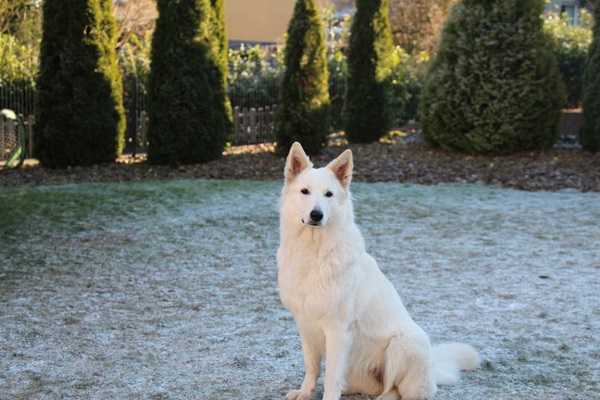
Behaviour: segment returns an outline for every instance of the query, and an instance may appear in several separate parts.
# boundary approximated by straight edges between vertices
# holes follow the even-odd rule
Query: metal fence
[[[233,113],[234,125],[234,136],[236,139],[236,144],[253,144],[269,142],[273,141],[275,134],[275,117],[277,108],[276,104],[271,106],[244,108],[238,107],[234,107]]]
[[[233,107],[234,129],[232,141],[234,145],[256,144],[274,141],[276,103],[278,96],[278,88],[274,85],[272,88],[240,91],[236,90],[230,91],[229,96]],[[124,101],[127,123],[125,152],[131,154],[145,153],[147,147],[148,107],[148,96],[146,86],[138,79],[130,79],[124,78]],[[0,85],[0,109],[8,108],[20,115],[29,123],[33,125],[33,116],[35,115],[36,93],[34,86],[30,84],[16,84],[12,85]],[[15,134],[10,122],[4,120],[0,128],[0,162],[5,160],[18,144],[19,136]],[[28,142],[33,143],[33,135]]]
[[[35,112],[35,92],[32,83],[22,83],[10,84],[4,85],[0,85],[0,109],[9,108],[21,115],[33,115]]]
[[[127,123],[126,132],[126,143],[124,151],[135,156],[136,154],[145,152],[147,148],[147,139],[148,115],[147,111],[148,107],[148,101],[147,90],[141,79],[128,78],[124,78],[124,104],[126,112],[126,119]]]

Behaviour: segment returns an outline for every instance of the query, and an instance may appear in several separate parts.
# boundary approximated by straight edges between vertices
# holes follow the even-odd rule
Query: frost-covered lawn
[[[0,190],[0,399],[278,399],[300,384],[303,372],[300,345],[291,316],[280,305],[277,295],[275,253],[278,240],[277,201],[280,183],[267,182],[179,181],[156,183],[85,185]],[[399,290],[416,320],[430,333],[434,341],[461,339],[480,348],[486,361],[483,368],[466,376],[460,385],[440,389],[437,399],[476,400],[499,399],[597,399],[600,391],[600,194],[530,193],[475,186],[410,186],[395,184],[355,184],[357,217],[370,249]]]

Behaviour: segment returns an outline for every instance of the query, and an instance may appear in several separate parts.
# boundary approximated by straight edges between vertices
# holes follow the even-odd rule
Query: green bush
[[[421,101],[421,120],[425,137],[431,144],[469,153],[506,153],[551,147],[558,138],[557,129],[561,108],[564,104],[564,92],[556,60],[550,48],[549,39],[542,29],[543,0],[464,0],[453,8],[444,30],[437,56],[429,71]]]
[[[328,90],[328,71],[323,24],[314,0],[297,0],[292,19],[289,25],[285,54],[285,70],[281,84],[280,103],[277,120],[277,149],[279,154],[286,155],[292,143],[296,141],[300,141],[308,154],[318,154],[325,143],[329,128],[329,112],[330,100]]]
[[[116,55],[116,32],[111,0],[73,0],[68,2],[45,1],[43,6],[44,24],[40,62],[40,74],[37,82],[38,102],[36,121],[36,155],[42,164],[51,168],[113,162],[123,149],[125,122],[122,94],[122,83]]]
[[[357,10],[352,23],[348,52],[348,78],[344,116],[346,133],[350,142],[371,142],[376,141],[390,130],[393,120],[390,82],[395,63],[393,40],[389,17],[389,0],[356,0]]]
[[[148,156],[149,162],[161,164],[185,164],[210,161],[221,157],[224,147],[228,129],[227,112],[227,99],[223,90],[223,67],[221,61],[220,42],[214,28],[214,12],[209,0],[183,0],[176,2],[169,0],[159,0],[157,4],[159,13],[152,45],[152,60],[149,84],[149,122],[148,137],[149,143]]]
[[[418,119],[418,103],[423,83],[424,70],[427,64],[429,58],[426,52],[417,53],[412,55],[407,53],[401,47],[396,47],[394,53],[393,66],[390,77],[390,84],[391,96],[390,103],[393,127],[400,127],[410,121]]]
[[[582,24],[578,26],[569,24],[566,17],[561,18],[558,14],[550,13],[546,18],[544,26],[545,30],[552,38],[553,50],[558,61],[559,66],[562,78],[567,90],[567,105],[571,108],[576,108],[581,106],[583,94],[583,77],[587,60],[589,47],[591,43],[592,36],[591,25],[591,17],[588,12],[583,9],[581,18]]]
[[[600,150],[600,1],[596,0],[594,7],[594,29],[593,40],[585,73],[584,82],[584,99],[583,103],[584,111],[584,120],[585,120],[582,140],[584,148],[589,151],[596,152]]]
[[[420,99],[424,84],[426,72],[430,61],[429,55],[426,51],[411,55],[407,61],[405,79],[400,82],[401,89],[406,93],[406,98],[403,107],[397,110],[397,114],[395,118],[395,122],[396,126],[401,126],[406,123],[419,120],[419,107]]]
[[[22,43],[14,36],[0,33],[0,61],[0,85],[10,84],[22,82],[34,82],[38,72],[38,48]]]
[[[42,32],[42,1],[38,0],[0,0],[0,33],[12,36],[20,43],[33,48],[38,48],[41,40]]]

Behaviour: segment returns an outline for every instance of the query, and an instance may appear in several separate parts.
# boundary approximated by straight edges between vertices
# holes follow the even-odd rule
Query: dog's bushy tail
[[[446,385],[457,383],[460,378],[460,370],[472,370],[477,368],[480,363],[480,358],[478,353],[472,346],[461,343],[447,343],[433,346],[432,351],[435,376],[437,384]]]

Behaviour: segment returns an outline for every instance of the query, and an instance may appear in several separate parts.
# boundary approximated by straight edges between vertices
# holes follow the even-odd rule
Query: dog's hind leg
[[[430,345],[427,336],[418,334],[413,334],[399,335],[392,337],[385,353],[384,389],[383,393],[387,395],[397,390],[397,394],[403,400],[422,400],[431,399],[437,390],[436,384],[434,379]]]

